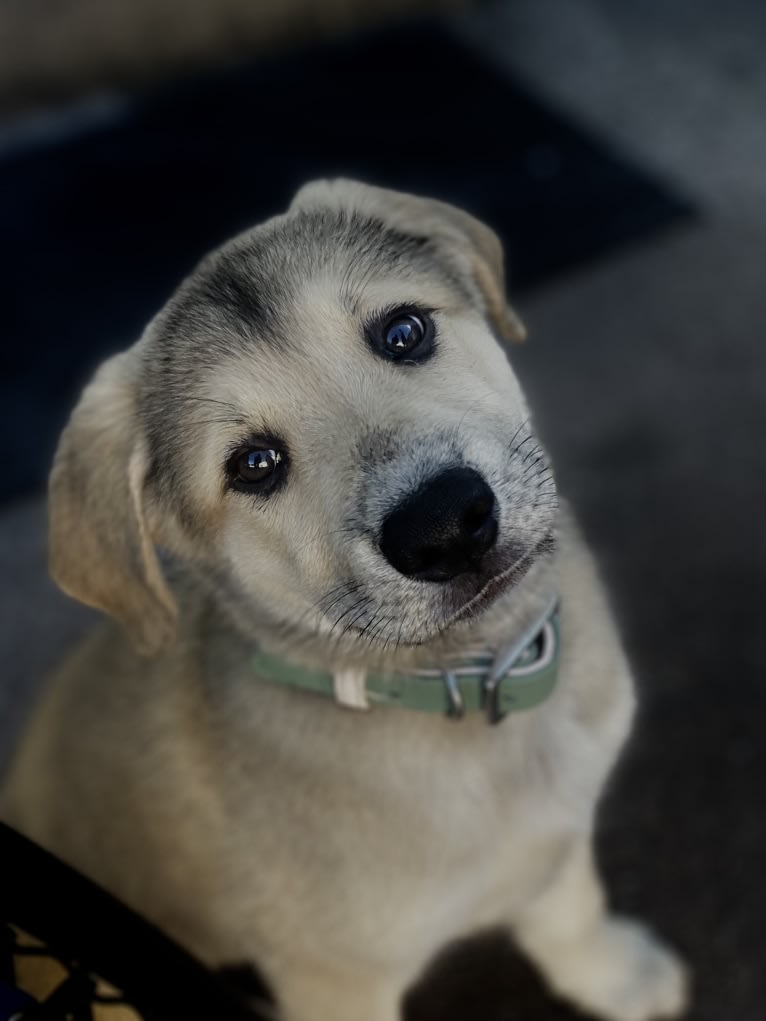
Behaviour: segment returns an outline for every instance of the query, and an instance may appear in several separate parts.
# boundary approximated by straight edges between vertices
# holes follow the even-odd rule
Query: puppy
[[[685,1006],[684,968],[640,924],[609,915],[590,845],[597,799],[632,722],[632,679],[590,558],[557,492],[507,355],[524,330],[505,301],[501,247],[490,229],[450,205],[346,181],[318,182],[303,187],[287,212],[237,238],[203,261],[130,350],[106,361],[85,391],[62,437],[50,481],[51,570],[64,591],[114,617],[65,663],[34,719],[7,782],[2,807],[7,820],[120,896],[213,967],[253,961],[271,983],[285,1021],[396,1021],[403,994],[445,943],[486,926],[505,925],[557,993],[599,1018],[624,1021],[676,1016]]]

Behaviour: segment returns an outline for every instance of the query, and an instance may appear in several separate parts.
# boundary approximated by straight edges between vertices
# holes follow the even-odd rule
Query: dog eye
[[[385,336],[385,344],[388,351],[395,357],[399,357],[410,352],[422,342],[425,334],[425,329],[422,321],[419,317],[410,314],[395,319],[387,326]]]
[[[368,341],[376,353],[390,360],[408,363],[415,363],[425,360],[434,350],[434,326],[429,316],[422,312],[398,310],[394,315],[388,314],[378,320],[367,325],[366,332]]]
[[[239,491],[265,493],[271,492],[282,481],[286,464],[286,456],[279,448],[259,445],[238,448],[227,461],[227,474],[231,486]]]

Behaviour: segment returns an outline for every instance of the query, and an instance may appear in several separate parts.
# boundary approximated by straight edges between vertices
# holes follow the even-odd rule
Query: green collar
[[[490,723],[496,723],[508,713],[532,708],[545,700],[555,688],[560,656],[560,632],[557,602],[553,601],[546,610],[520,637],[497,651],[479,650],[466,654],[449,670],[428,669],[416,670],[411,673],[369,673],[353,670],[338,671],[334,674],[295,665],[259,650],[253,658],[254,671],[266,681],[332,697],[343,706],[365,710],[377,704],[446,715],[456,720],[469,712],[484,710]]]

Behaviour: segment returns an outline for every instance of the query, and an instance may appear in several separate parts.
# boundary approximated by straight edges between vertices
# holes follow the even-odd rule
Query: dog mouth
[[[515,560],[509,567],[490,577],[472,597],[449,616],[439,630],[443,632],[458,623],[474,619],[491,606],[499,597],[518,583],[541,556],[552,552],[555,548],[555,537],[550,531],[530,550]]]
[[[551,530],[532,548],[520,556],[509,566],[488,578],[479,590],[453,612],[432,632],[423,634],[415,638],[399,641],[398,644],[411,647],[419,646],[448,631],[454,626],[477,618],[502,596],[520,582],[539,558],[553,552],[556,546],[556,538]]]
[[[401,626],[401,614],[387,614],[381,604],[376,605],[362,585],[343,586],[341,595],[337,595],[337,590],[330,590],[331,601],[323,611],[328,616],[331,608],[337,607],[338,611],[330,622],[330,631],[341,637],[345,635],[365,638],[372,646],[378,639],[385,645],[391,644],[396,647],[414,647],[423,645],[457,625],[477,618],[502,596],[520,582],[539,558],[554,551],[556,543],[553,531],[549,531],[542,539],[507,565],[482,580],[479,589],[475,590],[477,579],[463,578],[452,594],[453,607],[439,620],[427,619],[411,630]]]

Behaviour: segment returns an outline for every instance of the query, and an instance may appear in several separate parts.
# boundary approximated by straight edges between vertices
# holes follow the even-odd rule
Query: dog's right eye
[[[287,457],[284,450],[267,442],[263,444],[256,444],[240,447],[228,458],[226,469],[230,486],[238,491],[265,495],[274,491],[284,480]]]

